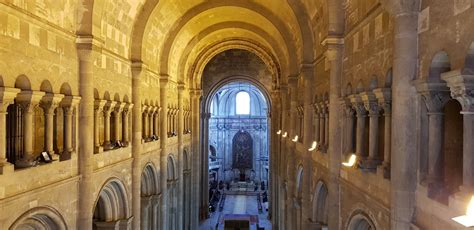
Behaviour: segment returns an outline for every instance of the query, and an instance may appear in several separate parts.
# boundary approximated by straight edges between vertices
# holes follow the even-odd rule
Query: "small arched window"
[[[250,96],[247,92],[243,91],[240,92],[236,94],[236,114],[239,115],[246,115],[250,114]]]

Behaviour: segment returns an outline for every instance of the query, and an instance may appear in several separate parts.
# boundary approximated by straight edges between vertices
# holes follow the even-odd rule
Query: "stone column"
[[[98,100],[94,101],[94,148],[95,152],[93,153],[99,153],[103,152],[103,148],[100,142],[100,116],[102,113],[104,107],[107,102],[106,100]]]
[[[140,219],[141,215],[141,182],[142,166],[141,162],[142,146],[142,96],[141,91],[143,78],[145,78],[147,74],[147,66],[140,62],[133,62],[131,66],[132,82],[132,103],[129,107],[132,111],[132,133],[131,137],[132,139],[131,148],[133,160],[132,163],[132,213],[134,217],[133,225],[133,229],[140,229],[141,221]],[[158,229],[158,226],[154,227]]]
[[[384,178],[390,178],[390,171],[391,149],[391,90],[388,88],[384,88],[380,89],[373,90],[379,104],[379,107],[383,110],[384,122],[384,145],[383,149],[384,151],[382,167],[380,169],[382,172]]]
[[[460,102],[462,107],[463,121],[463,184],[461,187],[461,191],[466,197],[470,197],[474,191],[474,145],[473,141],[474,135],[474,76],[472,73],[468,72],[464,70],[455,70],[442,74],[442,79],[447,82],[447,84],[451,91],[451,96]]]
[[[346,154],[353,153],[355,152],[354,145],[353,137],[354,131],[354,126],[355,118],[354,120],[355,113],[354,109],[352,107],[350,102],[346,99],[342,100],[342,105],[346,119],[344,125],[344,132],[345,130],[344,137],[345,139],[343,153]]]
[[[22,109],[23,115],[23,154],[24,152],[23,158],[16,164],[20,167],[27,167],[32,166],[33,161],[35,157],[33,146],[34,140],[34,135],[35,131],[33,130],[34,122],[33,118],[35,109],[39,104],[41,100],[45,93],[37,91],[21,91],[16,98]]]
[[[104,115],[104,149],[107,150],[113,149],[112,148],[113,146],[111,142],[110,131],[110,119],[111,113],[113,110],[116,104],[116,102],[112,101],[108,101],[104,107],[104,111],[103,109]]]
[[[74,122],[73,119],[73,115],[74,111],[79,103],[80,99],[80,97],[70,96],[65,96],[61,103],[64,113],[64,119],[65,123],[64,130],[64,151],[61,155],[61,160],[66,160],[70,159],[71,155],[74,150],[74,146],[72,145],[73,135],[73,126]]]
[[[129,125],[129,114],[130,114],[134,104],[129,104],[127,103],[124,107],[122,114],[122,141],[124,145],[125,146],[129,146],[130,142],[130,138],[129,134],[130,130]]]
[[[148,118],[148,136],[151,140],[155,132],[157,132],[158,131],[153,128],[155,128],[154,123],[154,117],[157,112],[157,108],[158,107],[154,106],[150,108],[149,107]]]
[[[94,76],[93,72],[94,66],[94,62],[100,53],[100,43],[91,36],[79,36],[76,40],[77,50],[79,62],[78,64],[79,78],[79,90],[81,98],[81,102],[79,112],[80,125],[79,132],[79,148],[78,160],[79,172],[81,176],[79,183],[79,200],[78,221],[78,229],[92,229],[92,224],[93,208],[95,197],[94,192],[95,190],[92,183],[94,143]]]
[[[192,169],[191,178],[192,183],[191,186],[191,191],[193,191],[191,197],[191,229],[197,229],[199,226],[199,208],[200,200],[202,195],[199,190],[201,173],[200,175],[200,169],[202,166],[200,164],[203,153],[201,152],[200,139],[200,116],[200,106],[201,90],[193,89],[191,95],[191,114],[192,144],[192,152],[191,156],[192,160],[191,169]],[[160,118],[164,120],[164,117]]]
[[[444,156],[443,152],[444,150],[443,146],[444,144],[443,136],[444,132],[444,114],[443,109],[446,102],[450,99],[449,94],[449,90],[444,83],[430,83],[422,81],[416,81],[416,88],[422,96],[427,108],[428,121],[429,125],[428,130],[428,173],[427,177],[428,183],[428,197],[434,197],[441,193],[444,182],[443,176],[444,172],[443,168]]]
[[[325,117],[326,109],[323,101],[318,105],[319,111],[319,143],[322,149],[324,149],[326,144],[325,135]]]
[[[119,101],[114,108],[113,115],[114,113],[114,144],[118,141],[120,141],[120,123],[123,107],[124,109],[125,103],[120,103]]]
[[[327,48],[325,55],[330,64],[329,95],[329,100],[328,111],[331,116],[328,127],[330,131],[327,141],[328,145],[329,168],[330,174],[328,182],[328,188],[329,192],[327,201],[328,203],[328,229],[339,229],[340,203],[340,181],[339,176],[342,159],[342,145],[341,145],[343,137],[341,132],[343,123],[342,110],[339,103],[341,95],[340,96],[342,77],[342,61],[343,39],[340,37],[332,35],[322,42]],[[337,1],[330,1],[335,5]]]
[[[209,151],[209,125],[210,113],[205,112],[201,114],[202,134],[201,165],[202,170],[201,171],[201,195],[200,212],[200,216],[201,220],[208,218],[209,213],[209,207],[208,174],[208,167],[209,163],[208,159],[209,159],[208,155]]]
[[[329,107],[329,102],[325,102],[326,109],[326,113],[324,115],[325,124],[324,127],[324,131],[325,139],[324,137],[325,143],[325,150],[327,151],[329,144],[329,112],[328,105]]]
[[[320,115],[318,111],[318,106],[315,102],[313,105],[314,117],[315,130],[314,131],[314,140],[318,142],[318,146],[320,144],[320,140],[319,136],[320,130],[319,130],[320,128],[319,123],[320,125],[319,118],[320,120]]]
[[[5,174],[14,172],[14,168],[13,164],[9,163],[7,158],[6,145],[7,147],[6,140],[6,122],[7,109],[9,105],[13,103],[15,98],[20,91],[20,89],[5,87],[0,87],[0,174]]]
[[[142,131],[143,129],[143,135],[142,139],[146,142],[147,141],[149,136],[148,135],[148,128],[149,130],[148,121],[148,111],[150,107],[146,105],[142,105],[141,118],[143,121],[143,126]]]
[[[61,94],[55,94],[49,93],[44,96],[42,101],[39,105],[43,108],[45,117],[45,151],[49,153],[53,160],[58,160],[59,156],[54,151],[54,131],[55,129],[54,124],[54,120],[55,110],[58,106],[60,102],[65,96]]]
[[[161,138],[160,147],[161,145],[160,164],[161,173],[160,178],[160,183],[162,191],[161,210],[161,229],[168,229],[168,217],[167,215],[169,212],[167,205],[168,201],[168,192],[167,181],[168,177],[167,173],[168,161],[168,155],[167,142],[168,138],[166,129],[168,120],[164,119],[161,119],[161,127],[160,134]],[[168,114],[168,75],[160,76],[160,106],[163,108],[161,112],[161,116],[164,117]]]
[[[286,138],[288,151],[287,154],[288,159],[287,164],[288,164],[287,177],[288,186],[287,213],[287,226],[289,230],[295,227],[297,222],[296,217],[297,210],[295,210],[295,201],[297,196],[296,191],[296,158],[295,154],[296,148],[296,144],[290,140],[295,136],[296,121],[297,115],[296,111],[297,101],[297,92],[298,76],[290,76],[289,78],[290,102],[289,100],[290,105],[289,109],[290,113],[289,125],[288,130],[288,138]]]
[[[356,112],[357,120],[356,141],[356,153],[358,157],[362,159],[366,157],[365,140],[365,134],[364,136],[365,131],[366,117],[367,112],[363,104],[358,95],[355,95],[351,96],[351,101],[353,105],[353,107]]]
[[[178,202],[177,207],[178,224],[177,229],[183,229],[184,216],[183,197],[184,192],[183,175],[184,166],[183,147],[183,133],[184,127],[183,100],[183,95],[185,88],[184,83],[178,85],[178,108],[177,113],[178,119],[178,128],[177,132],[178,138],[178,178],[177,185],[178,187],[177,192]]]
[[[409,229],[412,223],[414,217],[415,203],[415,193],[417,182],[417,171],[416,124],[416,120],[406,116],[409,114],[416,114],[416,107],[414,100],[416,97],[416,93],[412,83],[415,78],[417,73],[418,55],[418,15],[420,0],[409,1],[395,0],[381,0],[382,5],[389,13],[393,20],[393,65],[392,102],[392,125],[397,128],[392,130],[392,140],[391,197],[391,229]]]
[[[380,110],[379,105],[373,93],[369,92],[370,93],[362,93],[361,96],[362,100],[363,100],[366,111],[368,111],[369,115],[369,140],[368,159],[363,162],[363,168],[376,171],[377,166],[380,162],[379,151],[379,122]]]

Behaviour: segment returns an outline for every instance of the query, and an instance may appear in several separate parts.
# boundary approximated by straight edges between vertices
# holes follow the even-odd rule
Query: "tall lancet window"
[[[240,91],[242,92],[237,93],[236,98],[236,114],[239,115],[249,115],[250,113],[250,94],[244,91]]]

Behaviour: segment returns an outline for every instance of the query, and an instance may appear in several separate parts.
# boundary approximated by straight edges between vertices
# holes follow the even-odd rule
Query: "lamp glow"
[[[349,159],[348,162],[344,162],[341,164],[347,167],[352,167],[356,162],[356,155],[354,154],[352,154]]]
[[[467,208],[466,213],[466,215],[455,217],[451,219],[462,225],[466,227],[473,227],[474,225],[474,196],[472,196]]]
[[[285,138],[287,137],[287,132],[286,132],[281,136]]]
[[[298,135],[296,135],[292,140],[293,142],[297,142],[298,140]]]
[[[308,151],[314,151],[317,147],[317,143],[315,140],[312,144],[311,148],[308,149]]]
[[[277,130],[277,135],[279,135],[283,132],[280,130],[278,132]]]

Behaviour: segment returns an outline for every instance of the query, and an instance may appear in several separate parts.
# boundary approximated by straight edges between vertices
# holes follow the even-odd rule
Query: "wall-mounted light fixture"
[[[312,146],[307,150],[310,151],[314,151],[317,147],[317,142],[315,141],[313,141]]]
[[[279,135],[282,133],[282,130],[278,130],[276,134]]]
[[[287,132],[286,132],[281,136],[285,138],[287,137]]]
[[[298,135],[296,135],[292,140],[293,142],[297,142],[298,140]]]
[[[341,164],[347,167],[352,167],[356,162],[356,155],[354,154],[352,154],[349,159],[348,162],[344,162]]]
[[[466,215],[464,215],[452,218],[452,220],[453,220],[462,225],[466,227],[474,227],[474,196],[472,196],[467,208]]]

